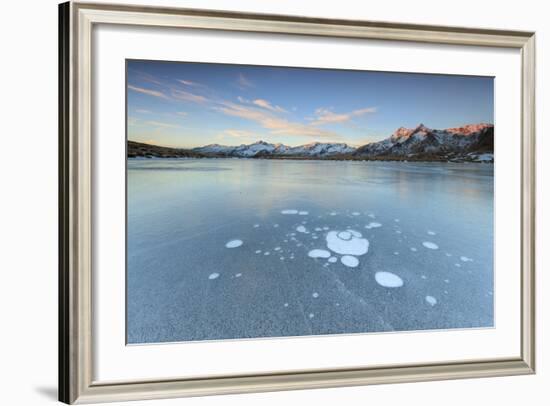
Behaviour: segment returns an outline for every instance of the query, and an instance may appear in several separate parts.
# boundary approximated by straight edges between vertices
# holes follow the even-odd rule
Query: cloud
[[[155,127],[170,128],[179,128],[179,126],[174,124],[156,121],[145,121],[144,124]]]
[[[238,78],[237,81],[238,86],[242,89],[251,88],[251,87],[255,87],[253,83],[249,80],[241,73]]]
[[[152,96],[169,100],[169,97],[164,94],[163,92],[144,88],[131,85],[128,85],[128,89],[133,91]]]
[[[365,114],[372,113],[376,112],[376,108],[372,107],[368,107],[366,108],[358,109],[350,112],[344,113],[335,113],[329,109],[324,108],[320,108],[315,111],[316,116],[313,120],[311,124],[314,125],[320,125],[336,123],[341,123],[346,122],[350,120],[354,117],[361,116]]]
[[[178,79],[177,81],[187,86],[200,86],[200,84],[199,83],[187,80]]]
[[[276,116],[271,113],[255,108],[241,105],[229,102],[224,102],[221,107],[215,107],[215,110],[219,111],[227,115],[238,117],[255,122],[267,129],[273,134],[277,134],[295,136],[309,136],[323,138],[339,138],[339,136],[333,132],[329,131],[310,125],[290,121]]]
[[[204,96],[196,94],[186,91],[176,89],[172,89],[171,92],[171,96],[175,99],[180,101],[184,101],[201,104],[205,103],[209,100]]]
[[[227,135],[231,137],[238,138],[247,138],[254,137],[256,134],[253,132],[244,130],[228,129],[221,134],[223,135]]]
[[[268,101],[264,99],[254,99],[256,100],[252,101],[253,104],[271,111],[276,112],[286,113],[286,110],[285,110],[279,106],[274,106]]]

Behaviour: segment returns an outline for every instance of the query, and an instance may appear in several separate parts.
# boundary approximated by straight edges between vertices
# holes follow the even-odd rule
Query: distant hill
[[[400,127],[391,136],[381,141],[367,144],[358,148],[353,147],[343,143],[323,143],[317,142],[295,147],[290,147],[283,144],[273,144],[263,141],[235,146],[228,146],[213,144],[191,149],[180,149],[164,147],[128,141],[128,157],[158,157],[177,158],[181,157],[206,158],[226,157],[276,159],[322,159],[345,160],[400,160],[423,161],[446,161],[459,162],[463,161],[484,162],[493,162],[494,138],[494,125],[482,123],[440,130],[431,129],[421,124],[411,129]]]
[[[127,141],[127,154],[128,158],[154,158],[196,158],[205,157],[204,155],[198,152],[191,150],[166,147],[132,141]]]

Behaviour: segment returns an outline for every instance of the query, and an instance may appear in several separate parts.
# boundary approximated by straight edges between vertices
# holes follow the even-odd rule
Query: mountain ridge
[[[458,161],[493,162],[494,138],[494,125],[486,123],[469,124],[440,130],[428,128],[422,123],[413,128],[398,127],[391,136],[380,141],[367,144],[356,148],[345,143],[330,143],[314,142],[294,147],[278,143],[274,144],[261,140],[252,143],[233,146],[214,144],[188,149],[172,148],[128,141],[128,157],[185,157],[220,158],[225,157],[267,159],[333,159],[356,160],[405,160],[428,161]]]

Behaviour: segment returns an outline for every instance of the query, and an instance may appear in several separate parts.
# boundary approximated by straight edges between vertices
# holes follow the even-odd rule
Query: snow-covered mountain
[[[362,146],[355,151],[354,155],[358,157],[384,159],[429,159],[448,160],[461,159],[491,161],[494,143],[494,125],[481,123],[483,124],[474,124],[456,128],[450,128],[441,130],[431,129],[421,124],[412,129],[398,128],[389,138]]]
[[[273,144],[263,141],[259,141],[249,145],[243,144],[239,146],[225,146],[213,144],[193,149],[196,152],[221,156],[244,157],[290,156],[299,157],[324,157],[345,154],[352,154],[356,149],[343,143],[321,143],[317,142],[295,147],[290,147],[283,144]]]
[[[466,161],[493,162],[494,128],[492,124],[481,123],[440,130],[429,128],[421,124],[411,129],[400,127],[391,136],[381,141],[371,143],[355,148],[344,143],[326,143],[316,142],[300,146],[292,147],[281,144],[274,144],[263,141],[235,146],[227,146],[216,144],[212,144],[190,150],[175,149],[144,144],[127,149],[130,157],[138,156],[157,157],[171,156],[224,157],[255,158],[333,159],[374,160],[410,160],[433,161]]]

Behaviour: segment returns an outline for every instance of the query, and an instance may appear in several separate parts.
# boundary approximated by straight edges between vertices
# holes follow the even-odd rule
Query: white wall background
[[[56,403],[57,359],[57,0],[27,0],[4,2],[0,16],[0,91],[2,126],[0,132],[0,256],[2,260],[0,271],[0,372],[1,376],[0,405],[39,405]],[[550,13],[545,8],[545,2],[535,0],[497,1],[464,0],[452,2],[421,0],[389,0],[382,2],[343,0],[334,1],[250,0],[179,0],[162,0],[154,4],[282,14],[510,29],[533,30],[537,32],[538,234],[538,289],[537,305],[538,373],[534,376],[485,379],[286,392],[156,401],[139,404],[172,405],[257,405],[304,404],[389,405],[416,404],[446,406],[470,404],[527,405],[546,405],[550,396],[550,357],[547,310],[550,306],[549,277],[544,273],[548,263],[548,219],[542,209],[550,204],[549,175],[550,163],[548,159],[550,144],[545,136],[550,130],[550,118],[544,113],[550,111],[550,90],[545,72],[550,71]],[[116,0],[125,3],[153,3],[153,0]]]

